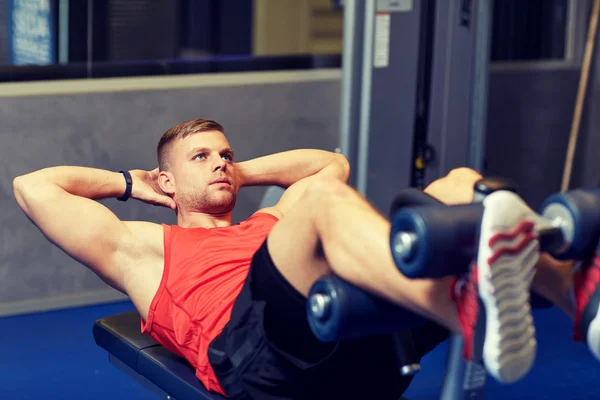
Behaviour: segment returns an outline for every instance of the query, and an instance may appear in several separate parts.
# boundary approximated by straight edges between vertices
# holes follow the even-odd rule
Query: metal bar
[[[361,95],[364,19],[365,4],[363,0],[346,0],[343,5],[344,9],[344,22],[342,64],[340,125],[340,147],[338,151],[345,155],[352,166],[357,165],[358,130],[360,121],[360,109]],[[349,181],[349,185],[356,186],[356,172],[353,167]]]
[[[135,371],[130,367],[124,363],[117,357],[109,353],[108,357],[110,363],[127,375],[131,378],[142,387],[154,394],[163,399],[176,400],[176,399],[165,392],[145,377],[141,375]]]
[[[369,141],[371,102],[372,76],[372,67],[374,40],[374,32],[376,0],[365,0],[364,19],[363,54],[362,74],[363,78],[361,85],[361,98],[360,123],[358,141],[357,181],[356,188],[359,193],[366,195],[368,175],[368,159]]]
[[[469,157],[469,167],[483,173],[485,153],[485,141],[487,118],[488,89],[491,37],[492,13],[494,0],[482,0],[476,3],[476,28],[474,56],[472,114],[471,134]]]

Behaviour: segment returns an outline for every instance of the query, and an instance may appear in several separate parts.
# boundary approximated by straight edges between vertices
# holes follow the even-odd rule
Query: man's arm
[[[316,179],[327,178],[340,180],[345,183],[349,180],[350,166],[344,155],[322,150],[299,149],[275,154],[258,158],[237,164],[238,171],[243,186],[260,185],[276,185],[287,189],[276,206],[260,211],[270,213],[280,218],[295,204],[302,195],[309,184]]]
[[[341,154],[315,149],[300,149],[278,153],[235,164],[243,186],[274,185],[286,188],[305,178],[316,175],[332,177],[346,182],[349,176],[349,165],[345,157]]]
[[[132,253],[140,250],[135,236],[125,223],[121,221],[107,208],[94,200],[121,196],[125,190],[125,181],[122,174],[97,169],[78,167],[54,167],[37,171],[14,179],[13,184],[14,195],[19,205],[28,217],[50,241],[76,260],[87,266],[113,287],[123,291],[119,267],[126,261],[120,256],[133,257]]]

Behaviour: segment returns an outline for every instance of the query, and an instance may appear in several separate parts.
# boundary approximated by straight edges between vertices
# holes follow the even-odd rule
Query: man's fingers
[[[176,205],[175,201],[171,198],[167,196],[161,196],[161,203],[165,206],[169,208],[174,210],[176,209]]]
[[[166,207],[174,210],[176,207],[176,205],[173,199],[167,196],[155,195],[146,200],[146,202],[154,205]]]

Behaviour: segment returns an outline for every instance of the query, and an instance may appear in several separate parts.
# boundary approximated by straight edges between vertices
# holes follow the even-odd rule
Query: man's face
[[[173,175],[176,189],[174,198],[179,208],[189,211],[194,211],[212,214],[223,214],[231,211],[235,205],[238,187],[233,159],[233,153],[224,134],[218,131],[209,131],[193,134],[183,139],[177,140],[173,144],[170,155],[171,171]]]

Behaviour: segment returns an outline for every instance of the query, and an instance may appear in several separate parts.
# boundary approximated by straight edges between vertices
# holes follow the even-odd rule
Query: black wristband
[[[122,196],[118,197],[117,196],[117,200],[125,202],[126,201],[130,198],[132,190],[132,178],[129,172],[127,171],[118,171],[124,175],[126,183],[126,188],[125,192]]]

